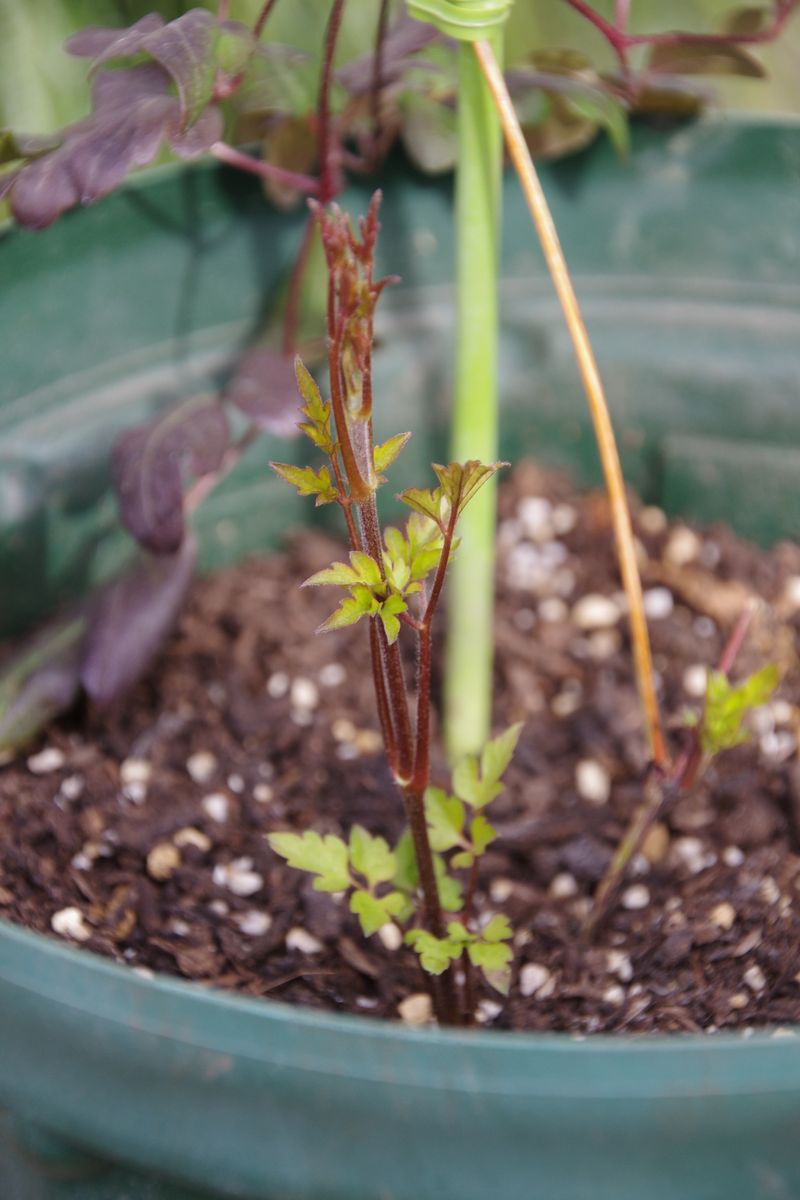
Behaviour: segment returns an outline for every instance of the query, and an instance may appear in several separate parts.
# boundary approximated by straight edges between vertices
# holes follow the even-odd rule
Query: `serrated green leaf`
[[[492,943],[478,941],[468,946],[467,953],[471,962],[485,972],[500,972],[509,966],[513,957],[513,952],[510,946],[502,942]]]
[[[384,539],[390,560],[395,561],[409,561],[409,547],[408,543],[400,530],[390,526],[385,529],[384,534]]]
[[[481,940],[491,943],[510,940],[513,936],[513,931],[507,917],[503,914],[496,914],[486,925],[481,932]]]
[[[483,751],[481,761],[481,771],[483,780],[493,784],[500,782],[512,758],[518,742],[522,726],[521,722],[512,725],[497,737],[488,742]]]
[[[380,606],[378,613],[382,622],[389,644],[393,644],[399,635],[400,623],[397,614],[407,610],[407,606],[402,597],[395,595],[389,597]]]
[[[329,470],[324,465],[317,473],[310,467],[300,467],[289,464],[271,462],[270,465],[275,472],[297,489],[300,496],[316,496],[317,506],[335,501],[338,497],[338,492],[333,484]]]
[[[458,913],[463,907],[463,890],[460,882],[448,874],[445,863],[439,854],[434,854],[434,866],[440,903],[446,913]]]
[[[396,459],[402,451],[411,436],[411,432],[406,432],[395,435],[382,444],[374,447],[374,467],[377,475],[381,475]]]
[[[380,587],[383,581],[379,564],[369,555],[360,551],[353,551],[350,555],[352,566],[360,582],[371,588]]]
[[[317,891],[334,892],[346,890],[351,884],[348,849],[343,839],[330,834],[323,836],[313,831],[307,831],[301,835],[288,832],[271,833],[267,839],[272,849],[287,861],[289,866],[317,875],[313,886]]]
[[[749,734],[742,724],[748,712],[769,700],[779,681],[779,669],[773,664],[760,669],[738,685],[732,685],[723,673],[716,671],[709,672],[707,687],[705,708],[702,716],[700,738],[702,747],[705,752],[713,755],[734,747],[747,740]]]
[[[364,936],[370,936],[392,920],[391,916],[382,900],[364,889],[357,889],[352,893],[349,908],[358,917]]]
[[[331,430],[331,413],[330,404],[323,401],[318,385],[298,355],[294,360],[295,374],[303,402],[302,413],[308,419],[298,426],[312,443],[325,453],[332,454],[335,448],[335,443]]]
[[[395,846],[393,852],[395,857],[396,869],[392,882],[395,887],[408,894],[414,894],[418,886],[419,880],[413,841],[410,831],[406,829],[401,836]]]
[[[427,931],[420,929],[412,929],[405,936],[405,941],[413,948],[420,958],[420,962],[424,970],[431,974],[440,975],[447,969],[452,961],[461,956],[462,946],[446,938],[439,939]]]
[[[466,945],[470,943],[474,940],[474,935],[470,934],[466,927],[462,922],[456,921],[448,922],[448,939],[455,944],[462,945]]]
[[[465,815],[464,805],[457,796],[448,796],[442,789],[430,786],[426,790],[424,799],[426,820],[432,849],[438,852],[446,851],[462,844]]]
[[[393,879],[397,870],[397,862],[386,841],[381,837],[372,835],[360,825],[356,825],[351,828],[349,841],[350,861],[352,868],[365,878],[371,888]]]
[[[453,771],[452,782],[454,793],[465,802],[476,807],[480,804],[481,796],[481,786],[477,759],[472,755],[467,755],[458,762]]]
[[[353,588],[352,594],[344,599],[334,613],[318,627],[318,632],[328,632],[346,627],[356,623],[365,616],[372,616],[378,607],[378,603],[366,587],[360,585]]]
[[[337,562],[317,572],[303,582],[302,587],[332,585],[349,587],[360,582],[359,577],[352,567],[340,562]]]
[[[474,853],[477,856],[482,855],[490,844],[496,839],[497,835],[495,830],[481,813],[473,819],[470,828],[470,836]]]
[[[472,850],[466,850],[460,851],[450,859],[451,868],[460,870],[465,869],[470,869],[475,861],[476,856]]]

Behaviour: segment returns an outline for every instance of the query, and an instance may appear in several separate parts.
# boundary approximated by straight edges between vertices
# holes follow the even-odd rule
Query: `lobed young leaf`
[[[447,851],[463,844],[464,836],[465,809],[461,800],[455,796],[449,796],[440,788],[429,786],[426,790],[424,799],[426,820],[432,849],[438,852]]]
[[[362,617],[375,615],[379,608],[379,603],[367,587],[360,585],[353,588],[352,594],[343,600],[336,611],[324,622],[318,627],[318,632],[328,632],[349,626],[358,622]]]
[[[711,671],[708,677],[705,707],[700,724],[700,739],[703,750],[708,754],[714,755],[738,745],[747,740],[750,734],[743,726],[744,719],[751,710],[767,702],[779,683],[779,671],[777,665],[771,664],[754,673],[738,685],[732,685],[723,672]]]
[[[323,401],[318,385],[300,358],[296,356],[294,360],[294,367],[296,382],[303,400],[302,412],[307,420],[298,427],[324,453],[331,455],[335,449],[335,442],[331,427],[331,408],[328,402]]]
[[[425,930],[419,929],[412,929],[405,934],[405,942],[412,947],[419,957],[421,966],[430,974],[439,975],[446,971],[452,962],[460,957],[463,947],[461,943],[447,938],[439,938]]]
[[[372,590],[381,588],[383,583],[379,566],[371,556],[361,551],[351,551],[350,556],[350,565],[339,562],[321,570],[305,580],[302,586],[337,585],[351,588],[360,584]]]
[[[480,764],[475,756],[468,755],[457,764],[453,773],[453,790],[463,801],[476,809],[483,808],[504,790],[500,780],[511,759],[519,737],[522,724],[516,724],[488,743],[483,752]]]
[[[400,892],[391,892],[384,896],[379,897],[364,889],[357,889],[351,894],[350,911],[358,916],[364,936],[370,936],[386,925],[397,919],[402,920],[407,910],[406,898]]]
[[[470,460],[464,464],[452,463],[446,466],[434,463],[433,469],[440,483],[441,490],[451,507],[456,506],[459,517],[467,505],[484,485],[500,468],[510,465],[504,461],[488,465],[484,464],[477,460]]]
[[[411,436],[410,432],[395,434],[384,443],[374,447],[373,455],[375,472],[379,477],[395,461],[404,448]]]
[[[271,462],[270,467],[287,482],[294,486],[300,496],[316,496],[316,507],[337,501],[339,493],[332,480],[329,470],[325,465],[315,472],[312,467],[300,467],[290,464]],[[311,579],[305,583],[312,583]]]
[[[382,623],[389,644],[394,644],[400,632],[400,622],[397,614],[407,611],[407,604],[400,595],[391,595],[381,603],[378,609],[378,615]]]
[[[354,825],[350,832],[349,847],[350,861],[352,868],[365,878],[370,888],[374,888],[382,883],[391,881],[397,872],[397,861],[387,842],[381,837],[372,835],[360,825]]]
[[[394,848],[397,869],[392,882],[393,886],[405,894],[411,904],[416,898],[419,887],[419,877],[411,834],[407,829],[398,841]],[[456,913],[463,907],[463,894],[460,882],[448,874],[446,865],[440,853],[434,853],[433,862],[440,902],[445,912]]]
[[[444,498],[441,488],[432,489],[410,488],[399,494],[398,499],[416,512],[432,521],[441,531],[443,524],[446,508],[442,508]]]
[[[267,840],[274,851],[286,860],[289,866],[317,875],[313,885],[316,890],[324,892],[346,891],[352,884],[349,866],[348,846],[342,839],[330,834],[323,836],[313,831],[307,831],[302,834],[279,832],[268,835]]]

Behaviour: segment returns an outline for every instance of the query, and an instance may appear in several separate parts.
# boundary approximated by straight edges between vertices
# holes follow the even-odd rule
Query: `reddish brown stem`
[[[408,788],[404,793],[405,809],[412,838],[424,905],[424,922],[428,930],[437,938],[444,938],[446,934],[444,915],[439,898],[438,889],[425,816],[423,795]],[[442,1024],[458,1025],[462,1022],[456,992],[454,971],[451,966],[439,977],[439,988],[432,993],[437,1004],[437,1017]]]
[[[260,13],[253,27],[253,32],[256,39],[260,39],[267,21],[269,17],[274,9],[277,0],[266,0]]]
[[[384,46],[388,24],[389,11],[391,0],[381,0],[376,34],[370,95],[370,105],[372,120],[374,145],[379,145],[382,131],[381,96],[383,88],[383,78]]]
[[[312,177],[287,170],[278,166],[239,151],[223,142],[217,142],[212,145],[210,153],[221,162],[262,178],[275,180],[311,195],[317,194],[320,187],[318,181]]]
[[[789,18],[798,6],[799,0],[778,0],[773,7],[773,18],[766,28],[751,33],[733,34],[708,34],[673,31],[661,33],[632,35],[626,32],[629,5],[628,0],[616,0],[614,24],[598,13],[586,0],[565,0],[569,5],[593,25],[609,44],[624,71],[628,69],[628,52],[633,47],[644,46],[718,43],[722,45],[753,45],[769,43],[779,37]]]
[[[398,770],[397,743],[387,692],[377,623],[374,619],[369,621],[370,635],[370,646],[374,688],[379,719],[389,768],[395,776]]]
[[[419,641],[416,734],[416,750],[414,762],[413,786],[422,792],[428,785],[430,741],[430,698],[432,631],[432,620],[441,595],[455,531],[461,494],[460,490],[453,503],[444,536],[442,549],[432,587],[419,628]]]
[[[318,144],[320,168],[320,180],[319,191],[321,203],[326,204],[336,196],[341,189],[338,167],[334,161],[333,146],[333,126],[330,110],[330,93],[332,81],[335,50],[344,10],[345,0],[333,0],[326,30],[323,62],[317,109]]]

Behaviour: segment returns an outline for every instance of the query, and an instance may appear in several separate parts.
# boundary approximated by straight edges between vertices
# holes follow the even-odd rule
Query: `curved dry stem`
[[[610,503],[620,574],[628,602],[635,670],[651,757],[656,766],[664,767],[668,760],[656,693],[653,665],[631,520],[617,445],[601,378],[549,208],[492,47],[487,41],[474,42],[474,50],[499,114],[509,152],[522,186],[569,331],[589,404]]]

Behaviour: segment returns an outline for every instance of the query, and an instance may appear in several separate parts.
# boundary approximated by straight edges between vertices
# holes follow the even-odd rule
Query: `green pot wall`
[[[591,1038],[434,1032],[318,1014],[236,998],[165,978],[147,980],[99,958],[0,922],[0,1195],[18,1200],[181,1200],[208,1195],[284,1200],[713,1200],[781,1200],[800,1195],[800,1041],[791,1030],[750,1037]],[[648,499],[709,519],[724,518],[763,541],[800,529],[800,127],[729,122],[636,136],[630,160],[619,163],[605,144],[543,173],[610,394],[630,478]],[[292,260],[302,217],[270,213],[251,182],[214,168],[157,175],[39,235],[11,231],[0,239],[0,329],[0,609],[6,630],[19,628],[110,569],[124,549],[107,492],[105,456],[115,433],[171,398],[219,379]],[[415,479],[440,447],[446,419],[452,328],[450,185],[408,176],[397,163],[384,176],[382,267],[405,277],[384,304],[376,392],[385,428],[416,431],[404,468]],[[515,181],[505,180],[502,347],[505,456],[538,453],[598,476],[577,375]],[[205,566],[271,545],[286,526],[309,515],[264,470],[265,459],[298,452],[266,441],[257,446],[199,517]],[[354,189],[345,203],[363,209],[368,192]]]

